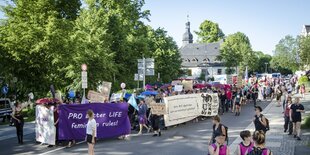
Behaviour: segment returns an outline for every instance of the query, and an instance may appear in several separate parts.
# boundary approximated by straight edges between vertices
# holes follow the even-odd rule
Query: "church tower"
[[[190,22],[189,21],[185,24],[186,26],[186,30],[184,34],[183,33],[183,37],[182,42],[183,40],[183,46],[187,45],[188,44],[193,43],[193,36],[191,32],[190,31]]]

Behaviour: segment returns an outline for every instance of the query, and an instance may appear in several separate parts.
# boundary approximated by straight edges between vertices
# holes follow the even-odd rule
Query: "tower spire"
[[[188,44],[193,43],[193,36],[190,31],[190,26],[189,15],[187,15],[187,23],[185,24],[186,26],[185,30],[186,28],[186,30],[184,34],[183,35],[183,40],[182,38],[183,43],[183,47],[184,46]]]

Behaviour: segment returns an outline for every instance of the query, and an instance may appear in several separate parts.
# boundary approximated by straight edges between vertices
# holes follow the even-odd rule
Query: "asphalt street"
[[[207,152],[208,145],[212,132],[212,122],[210,118],[196,123],[191,121],[184,125],[180,125],[176,127],[172,127],[167,130],[163,131],[163,135],[160,137],[152,137],[152,134],[144,134],[139,136],[134,134],[131,135],[129,140],[107,139],[103,140],[99,140],[95,146],[95,154],[106,155],[138,155],[142,154],[155,155],[161,154],[162,155],[172,155],[176,154],[181,155],[205,155]],[[24,136],[24,145],[18,145],[16,137],[3,140],[0,139],[0,150],[1,154],[46,154],[50,155],[79,154],[87,154],[87,145],[84,141],[77,144],[70,148],[58,147],[49,148],[45,145],[41,145],[35,142],[35,135],[34,132]],[[246,128],[251,122],[254,115],[254,111],[253,104],[251,103],[243,106],[242,111],[240,116],[234,116],[234,114],[230,112],[221,116],[222,123],[228,126],[229,143],[231,143],[239,136],[239,132]],[[270,102],[259,102],[258,104],[264,109]],[[15,129],[13,126],[9,133],[15,134]]]

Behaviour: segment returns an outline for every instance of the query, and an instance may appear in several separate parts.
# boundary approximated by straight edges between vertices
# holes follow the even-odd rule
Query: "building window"
[[[187,70],[187,75],[190,76],[192,76],[192,70],[190,69]]]
[[[218,69],[217,72],[218,75],[221,75],[222,73],[222,69]]]

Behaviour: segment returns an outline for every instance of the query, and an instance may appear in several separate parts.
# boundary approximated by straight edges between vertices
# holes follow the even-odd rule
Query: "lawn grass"
[[[305,116],[304,120],[302,122],[301,128],[304,129],[310,129],[310,114],[306,115],[308,116]]]

